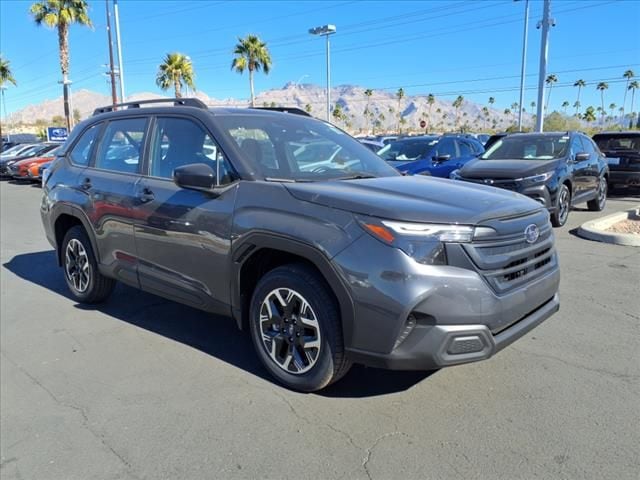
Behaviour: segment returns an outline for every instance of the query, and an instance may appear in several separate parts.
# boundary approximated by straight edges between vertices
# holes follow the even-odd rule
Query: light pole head
[[[331,24],[327,24],[329,25],[320,26],[309,29],[309,33],[313,35],[329,35],[335,33],[336,33],[336,26]]]

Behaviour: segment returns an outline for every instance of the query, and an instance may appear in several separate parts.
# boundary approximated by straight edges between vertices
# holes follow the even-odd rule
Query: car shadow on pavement
[[[213,315],[118,283],[109,301],[93,306],[75,304],[76,308],[83,310],[97,310],[112,317],[171,339],[219,359],[263,379],[275,383],[257,358],[249,335],[238,329],[234,320],[226,317]],[[364,397],[384,395],[406,390],[429,376],[432,372],[395,372],[356,365],[342,380],[317,394],[328,397]],[[16,255],[2,266],[21,278],[62,296],[74,302],[69,292],[53,250]]]

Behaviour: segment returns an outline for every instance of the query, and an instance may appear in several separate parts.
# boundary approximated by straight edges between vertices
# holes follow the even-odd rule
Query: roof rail
[[[252,107],[250,108],[264,110],[275,111],[310,117],[312,116],[304,110],[297,107]]]
[[[113,111],[117,109],[125,109],[140,108],[140,106],[145,104],[168,103],[173,103],[174,106],[188,106],[203,109],[208,109],[207,104],[196,98],[168,98],[166,99],[160,99],[136,101],[121,103],[98,108],[94,110],[93,114],[94,116],[100,114]]]

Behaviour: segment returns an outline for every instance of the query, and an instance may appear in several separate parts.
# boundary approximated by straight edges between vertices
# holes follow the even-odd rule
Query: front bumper
[[[496,292],[484,277],[474,270],[451,266],[435,266],[419,264],[399,250],[386,246],[366,234],[334,258],[333,263],[350,292],[354,307],[354,325],[345,325],[344,339],[347,352],[352,361],[375,367],[402,370],[430,370],[452,365],[487,359],[522,336],[559,310],[559,270],[556,253],[544,273],[503,293]],[[413,318],[415,326],[402,338],[406,331],[409,318]]]

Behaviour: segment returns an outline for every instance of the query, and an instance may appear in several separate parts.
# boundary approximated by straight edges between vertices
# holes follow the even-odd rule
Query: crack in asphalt
[[[114,449],[100,433],[93,430],[89,424],[89,420],[86,411],[81,407],[61,400],[48,388],[27,370],[12,359],[3,350],[0,354],[36,385],[42,389],[56,404],[73,410],[79,413],[82,418],[82,426],[87,430],[110,452],[124,465],[131,476],[136,479],[141,479],[132,470],[130,462]]]
[[[371,446],[372,447],[367,448],[365,452],[366,454],[362,462],[362,466],[369,480],[373,480],[368,465],[371,460],[373,453],[375,449],[381,441],[387,438],[398,436],[402,436],[409,437],[405,432],[398,431],[394,431],[382,435],[375,440]]]
[[[537,353],[523,350],[515,346],[511,346],[512,350],[540,358],[544,358],[557,361],[571,367],[581,370],[583,370],[609,376],[625,381],[640,379],[640,375],[618,373],[603,369],[595,368],[577,364],[551,355]]]

